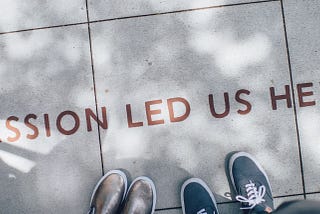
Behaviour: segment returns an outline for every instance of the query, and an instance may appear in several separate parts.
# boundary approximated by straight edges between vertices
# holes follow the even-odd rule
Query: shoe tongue
[[[209,206],[210,207],[206,207],[199,210],[196,214],[217,214],[213,208]]]

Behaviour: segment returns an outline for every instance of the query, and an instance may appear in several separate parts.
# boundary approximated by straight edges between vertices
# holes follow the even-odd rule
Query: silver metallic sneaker
[[[94,189],[91,197],[90,204],[90,209],[88,214],[114,214],[119,213],[119,208],[125,197],[126,192],[127,188],[127,179],[126,174],[119,170],[111,170],[102,177],[97,184]]]
[[[122,212],[120,213],[125,214],[150,214],[154,213],[156,201],[156,191],[155,186],[152,180],[146,177],[142,176],[135,179],[130,186],[126,196]]]

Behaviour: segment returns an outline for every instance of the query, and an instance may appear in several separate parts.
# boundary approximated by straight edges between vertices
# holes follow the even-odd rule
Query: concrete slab
[[[93,123],[91,132],[87,131],[85,112],[85,108],[95,109],[92,75],[90,61],[87,26],[68,27],[42,30],[12,34],[0,35],[0,91],[1,95],[0,128],[0,137],[2,141],[0,145],[0,176],[1,194],[0,201],[1,213],[67,213],[87,213],[91,192],[95,184],[101,176],[101,164],[97,128],[97,124]]]
[[[287,197],[275,198],[274,201],[275,208],[279,207],[282,203],[295,200],[302,200],[304,199],[303,195],[300,195],[296,196],[291,196]]]
[[[143,15],[148,14],[169,12],[183,10],[215,6],[228,5],[246,3],[264,1],[262,0],[191,0],[187,1],[181,0],[171,0],[153,1],[133,0],[129,1],[123,0],[89,0],[90,20],[96,20],[109,19],[123,17]]]
[[[65,1],[61,0],[49,1],[43,1],[39,0],[31,1],[7,0],[2,0],[1,2],[0,15],[1,13],[0,24],[0,32],[14,31],[19,30],[57,25],[67,24],[74,23],[83,22],[87,21],[86,17],[86,13],[85,0],[71,0]]]
[[[319,133],[320,123],[318,119],[320,115],[320,111],[317,105],[319,105],[320,87],[319,88],[320,70],[319,60],[320,56],[320,40],[317,38],[320,33],[320,16],[319,12],[320,6],[319,1],[302,1],[291,0],[287,1],[284,1],[284,5],[287,28],[292,69],[294,84],[296,95],[296,101],[298,108],[298,121],[301,140],[303,161],[303,166],[306,190],[308,192],[315,192],[320,191],[320,184],[319,180],[320,172],[320,159],[319,152],[320,148],[319,141]]]
[[[320,201],[320,194],[318,193],[316,194],[307,194],[306,196],[307,200],[315,200]]]
[[[155,181],[158,192],[157,208],[180,207],[179,191],[184,180],[193,176],[202,178],[216,192],[218,202],[230,201],[230,191],[225,173],[225,156],[232,151],[243,150],[253,154],[265,168],[270,177],[275,197],[290,194],[302,194],[302,188],[293,108],[288,108],[285,101],[274,101],[277,109],[273,111],[270,91],[274,90],[275,96],[285,91],[285,85],[290,84],[280,3],[276,2],[264,3],[163,15],[98,23],[92,24],[93,54],[96,77],[97,97],[101,116],[101,108],[107,107],[108,129],[101,131],[105,169],[124,168],[131,172],[133,178],[140,175],[148,175]],[[230,112],[226,111],[225,97],[230,99]],[[190,105],[190,113],[186,118],[188,107],[185,103]],[[179,97],[184,99],[170,99]]]

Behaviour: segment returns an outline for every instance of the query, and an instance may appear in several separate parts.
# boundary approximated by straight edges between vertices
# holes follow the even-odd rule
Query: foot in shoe
[[[191,178],[184,182],[181,189],[181,199],[183,214],[219,214],[217,207],[216,201],[210,189],[209,188],[205,183],[205,182],[198,178]]]
[[[243,204],[241,209],[249,210],[250,213],[254,212],[259,213],[270,213],[274,208],[271,188],[270,183],[267,176],[265,172],[258,162],[249,154],[244,152],[237,152],[230,157],[229,162],[229,174],[232,184],[235,193],[237,194],[236,199]]]

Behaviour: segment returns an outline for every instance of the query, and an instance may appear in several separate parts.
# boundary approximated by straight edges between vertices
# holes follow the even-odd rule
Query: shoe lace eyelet
[[[248,184],[245,185],[247,197],[245,197],[241,195],[236,196],[236,200],[243,203],[248,203],[248,207],[243,207],[239,209],[252,209],[257,205],[263,202],[265,202],[264,196],[266,193],[266,187],[263,185],[262,185],[257,188],[255,183],[254,183],[250,180]]]

